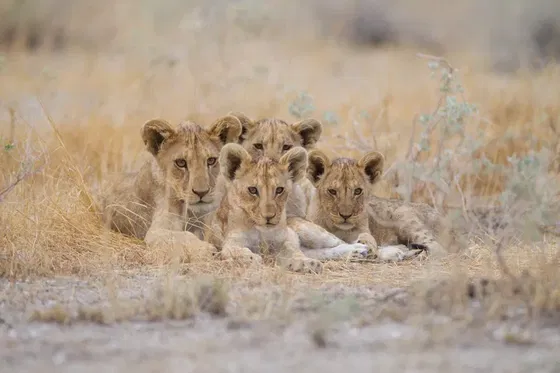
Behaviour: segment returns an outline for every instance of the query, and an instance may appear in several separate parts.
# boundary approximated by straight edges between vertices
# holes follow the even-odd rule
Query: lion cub
[[[307,162],[307,152],[301,147],[295,147],[286,152],[278,161],[265,156],[253,158],[240,144],[229,144],[224,146],[220,154],[220,182],[224,182],[226,191],[220,205],[214,214],[206,233],[209,242],[221,249],[220,257],[261,262],[261,243],[267,245],[265,249],[274,256],[280,266],[296,272],[311,272],[318,273],[322,271],[322,265],[320,261],[305,256],[301,250],[298,235],[287,226],[286,205],[294,183],[305,177]]]
[[[102,202],[104,222],[113,230],[144,240],[150,246],[161,244],[177,244],[181,246],[196,244],[214,250],[213,246],[201,240],[203,231],[201,221],[207,214],[215,209],[219,201],[214,189],[219,171],[218,154],[225,143],[237,141],[241,131],[241,125],[238,119],[232,116],[226,116],[215,121],[208,130],[191,121],[185,121],[174,127],[163,119],[151,119],[142,126],[142,138],[148,151],[152,156],[137,173],[125,176],[111,189]]]
[[[368,153],[358,160],[347,158],[337,158],[331,161],[321,150],[311,150],[308,155],[308,177],[316,189],[312,197],[307,218],[347,242],[361,242],[367,244],[377,258],[384,260],[398,261],[416,255],[423,250],[410,250],[404,245],[422,246],[429,252],[434,248],[439,251],[439,246],[427,228],[419,222],[413,209],[409,209],[404,202],[383,199],[373,196],[372,188],[380,178],[384,163],[383,154],[373,151]],[[370,209],[371,205],[375,208],[375,212],[385,218],[388,222],[383,222],[374,217]],[[385,245],[398,245],[378,247],[378,243]]]
[[[241,112],[228,113],[238,118],[242,125],[242,132],[239,142],[252,157],[266,156],[277,160],[297,145],[308,151],[314,148],[322,133],[322,126],[320,122],[314,119],[307,119],[291,123],[275,118],[267,118],[256,120],[251,120]],[[293,183],[287,200],[286,211],[288,225],[297,233],[302,246],[308,249],[305,255],[322,260],[349,257],[364,257],[368,251],[367,246],[361,243],[346,243],[342,240],[321,227],[311,222],[306,219],[307,210],[314,187],[306,177]]]

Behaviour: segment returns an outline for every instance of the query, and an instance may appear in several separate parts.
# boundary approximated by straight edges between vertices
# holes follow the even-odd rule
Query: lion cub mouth
[[[350,230],[354,228],[354,225],[350,223],[346,222],[344,223],[340,223],[336,224],[337,227],[342,230]]]

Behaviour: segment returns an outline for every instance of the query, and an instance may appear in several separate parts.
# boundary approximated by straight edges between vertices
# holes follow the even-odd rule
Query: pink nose
[[[210,192],[209,191],[209,190],[202,191],[198,191],[193,189],[192,192],[196,195],[201,199]]]
[[[339,214],[345,221],[353,215],[349,214],[351,215],[347,215],[340,213]]]

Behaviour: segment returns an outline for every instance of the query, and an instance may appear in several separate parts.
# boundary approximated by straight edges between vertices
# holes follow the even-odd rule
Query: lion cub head
[[[274,159],[278,159],[292,148],[298,146],[302,147],[307,150],[312,149],[319,139],[322,131],[322,126],[320,122],[314,119],[308,119],[289,124],[282,120],[274,118],[262,119],[254,121],[250,119],[242,113],[228,113],[238,118],[242,125],[242,132],[239,138],[239,143],[250,153],[252,157],[261,156],[265,156]]]
[[[214,190],[216,179],[219,173],[219,164],[218,159],[221,148],[228,143],[237,141],[242,129],[239,120],[232,116],[226,116],[215,121],[208,130],[191,121],[185,121],[174,127],[164,120],[160,119],[153,119],[145,123],[142,129],[142,137],[147,149],[155,157],[156,172],[176,199],[187,202],[191,211],[195,212],[205,212],[211,207],[214,200]]]
[[[321,211],[323,218],[329,220],[330,225],[342,230],[349,230],[360,224],[360,220],[367,216],[366,204],[372,194],[372,187],[379,179],[383,169],[384,159],[382,154],[374,151],[367,153],[358,161],[347,158],[338,158],[331,161],[321,150],[311,150],[308,155],[309,166],[307,172],[308,177],[317,189],[315,196],[318,200],[317,206]]]
[[[286,213],[285,209],[288,196],[293,184],[305,176],[307,164],[307,152],[301,147],[295,147],[286,152],[278,161],[264,156],[254,158],[239,144],[227,144],[220,153],[220,167],[222,176],[226,179],[229,185],[227,186],[229,203],[233,206],[240,208],[250,223],[260,228],[272,228],[284,222],[286,218]]]

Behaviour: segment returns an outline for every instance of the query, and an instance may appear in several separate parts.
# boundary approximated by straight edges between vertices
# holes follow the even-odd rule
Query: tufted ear
[[[236,117],[231,115],[227,115],[216,120],[210,127],[209,131],[208,129],[209,136],[219,138],[223,145],[233,142],[238,142],[239,136],[241,135],[242,127],[240,120]]]
[[[302,139],[302,145],[307,151],[314,146],[320,138],[322,131],[322,124],[318,121],[314,119],[307,119],[291,124],[290,127],[292,130],[300,135]]]
[[[253,121],[244,114],[240,112],[229,112],[228,115],[231,116],[236,117],[239,121],[241,124],[241,128],[242,126],[241,132],[239,136],[238,142],[241,143],[245,138],[246,133],[253,128],[254,128],[255,124],[254,121]]]
[[[308,161],[307,176],[312,183],[316,186],[320,180],[325,174],[327,169],[331,166],[331,162],[329,158],[321,151],[317,149],[312,149],[308,154]]]
[[[146,146],[147,150],[154,155],[157,155],[164,141],[170,138],[175,132],[170,123],[162,119],[153,119],[148,121],[143,125],[142,130],[142,137],[143,141]]]
[[[305,174],[307,167],[307,151],[302,147],[297,146],[291,149],[282,156],[279,161],[280,164],[288,168],[292,181],[296,182],[305,176]]]
[[[241,145],[234,143],[227,144],[221,149],[219,158],[220,170],[221,174],[227,179],[231,181],[236,177],[236,173],[240,168],[244,164],[251,162],[251,156]]]
[[[384,157],[380,152],[373,151],[364,155],[358,162],[358,167],[363,170],[367,178],[369,183],[373,185],[380,179],[384,164]]]

